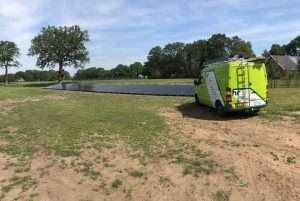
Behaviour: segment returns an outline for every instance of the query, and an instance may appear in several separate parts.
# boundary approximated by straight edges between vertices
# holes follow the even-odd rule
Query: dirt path
[[[243,179],[241,186],[246,186],[242,190],[233,186],[229,187],[231,193],[230,200],[270,200],[274,201],[279,200],[283,201],[292,200],[290,201],[300,200],[300,167],[299,163],[300,153],[300,125],[290,120],[269,122],[271,121],[257,117],[245,117],[233,116],[223,119],[219,119],[211,110],[201,107],[197,107],[193,104],[188,104],[183,106],[179,107],[179,111],[166,111],[161,114],[166,118],[171,128],[171,132],[181,132],[186,136],[198,142],[199,146],[213,152],[216,160],[227,166],[232,166],[235,170],[239,178]]]

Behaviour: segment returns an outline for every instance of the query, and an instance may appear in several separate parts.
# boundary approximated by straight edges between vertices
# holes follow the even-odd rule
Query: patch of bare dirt
[[[0,154],[0,188],[11,185],[14,177],[28,178],[25,182],[14,185],[11,190],[3,194],[3,200],[34,200],[79,201],[83,200],[98,201],[138,200],[149,201],[220,201],[224,194],[229,197],[229,201],[291,201],[300,200],[300,171],[299,167],[300,147],[300,125],[290,121],[269,121],[256,116],[231,116],[224,119],[218,118],[213,112],[208,109],[191,105],[180,106],[177,110],[162,110],[161,115],[169,125],[170,139],[169,147],[161,147],[161,156],[150,158],[141,157],[139,153],[130,149],[124,141],[114,139],[95,142],[90,141],[83,147],[80,155],[76,157],[60,157],[38,153],[32,158],[23,159],[15,158]],[[218,170],[198,175],[183,174],[185,165],[173,161],[179,160],[186,151],[179,143],[193,146],[212,154],[206,159],[211,159],[217,163]],[[26,160],[25,164],[30,168],[17,171],[20,166],[20,160]],[[200,159],[192,162],[200,163],[203,155],[195,155]],[[16,128],[7,128],[7,132],[16,132]]]
[[[272,121],[266,120],[257,116],[234,115],[224,118],[217,117],[214,112],[209,109],[202,107],[198,107],[193,104],[189,104],[184,106],[179,107],[179,111],[162,111],[162,115],[167,121],[174,133],[181,133],[190,138],[198,142],[199,146],[203,147],[207,150],[211,150],[216,161],[218,161],[227,166],[232,166],[235,170],[237,174],[242,180],[244,188],[240,189],[234,186],[219,186],[219,188],[227,189],[231,189],[231,193],[230,200],[256,200],[289,201],[300,200],[300,137],[299,133],[300,129],[300,124],[293,121],[284,120],[282,121]]]
[[[108,146],[107,144],[97,150],[90,145],[86,145],[79,157],[69,157],[65,158],[54,156],[46,156],[42,153],[36,154],[33,159],[28,159],[30,168],[23,172],[16,172],[18,159],[3,160],[3,167],[7,166],[6,170],[0,173],[0,178],[4,180],[0,185],[1,188],[11,185],[10,179],[16,176],[29,176],[34,183],[24,190],[24,183],[15,185],[9,192],[4,193],[3,200],[41,200],[46,201],[54,200],[59,201],[90,200],[99,201],[106,200],[111,201],[122,200],[144,200],[181,201],[200,200],[197,198],[203,198],[203,200],[211,200],[212,195],[216,190],[213,184],[220,181],[224,182],[221,178],[221,174],[204,175],[200,177],[195,177],[191,175],[183,175],[183,170],[182,165],[174,163],[167,159],[163,158],[157,158],[146,160],[136,156],[139,154],[129,149],[126,143],[119,141],[115,141]],[[117,180],[121,182],[118,186],[114,186]],[[208,189],[209,185],[212,188]]]

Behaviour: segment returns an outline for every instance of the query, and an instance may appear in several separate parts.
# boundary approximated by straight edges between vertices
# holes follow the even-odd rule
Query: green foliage
[[[128,66],[122,64],[118,64],[120,65],[117,65],[117,67],[111,70],[111,75],[112,73],[113,78],[126,78],[130,77],[129,68]]]
[[[143,74],[144,69],[144,65],[143,64],[139,62],[136,62],[132,64],[129,67],[129,71],[130,75],[132,78],[136,78],[140,75]]]
[[[196,41],[190,44],[186,44],[178,42],[167,44],[163,49],[159,46],[155,47],[151,49],[148,55],[148,60],[145,64],[145,68],[144,73],[148,75],[152,78],[172,78],[193,77],[197,77],[200,71],[203,67],[203,64],[209,60],[214,59],[227,57],[231,57],[237,55],[244,58],[247,58],[255,56],[252,49],[251,43],[243,40],[236,36],[232,37],[228,37],[224,34],[216,34],[207,40],[202,40]]]
[[[143,176],[145,174],[143,172],[136,170],[129,173],[129,175],[133,177],[138,177],[139,178]]]
[[[286,53],[286,51],[285,46],[282,46],[278,44],[273,44],[271,47],[271,51],[270,49],[269,54],[274,55],[285,55]]]
[[[229,194],[226,192],[222,190],[217,191],[213,196],[214,200],[215,201],[229,201]]]
[[[300,54],[300,36],[297,36],[287,44],[283,45],[275,44],[272,45],[270,50],[269,53],[269,54],[274,55],[284,55],[299,56]]]
[[[57,64],[59,67],[59,81],[62,81],[63,77],[63,68],[66,66],[74,66],[75,68],[82,67],[85,63],[89,61],[88,52],[84,44],[89,41],[88,32],[86,31],[82,31],[79,26],[75,26],[67,27],[68,26],[60,27],[49,26],[42,29],[41,33],[33,39],[29,52],[29,56],[37,56],[37,66],[43,69],[47,67],[54,68]]]
[[[121,180],[117,179],[113,181],[112,184],[112,188],[115,188],[116,189],[120,187],[123,183]]]
[[[58,72],[53,70],[46,71],[34,70],[27,70],[23,72],[21,71],[20,71],[14,74],[8,74],[8,78],[9,82],[25,81],[27,82],[46,81],[53,81],[57,80]],[[70,81],[71,77],[69,73],[70,72],[64,71],[64,78]],[[5,76],[1,76],[0,74],[0,82],[4,81],[5,80]]]
[[[139,74],[140,75],[143,74],[144,67],[142,63],[138,62],[136,62],[128,66],[120,64],[114,68],[110,70],[106,70],[103,68],[98,68],[94,67],[82,70],[78,70],[74,77],[75,80],[83,80],[102,79],[112,79],[133,78],[137,78]]]
[[[287,157],[287,163],[290,164],[295,164],[296,162],[296,157],[292,156],[288,156],[290,157]]]
[[[255,56],[254,52],[253,52],[251,43],[250,42],[246,42],[242,40],[242,39],[237,36],[234,36],[230,41],[230,49],[229,47],[230,55],[228,56],[233,56],[238,55],[243,58],[250,58]]]
[[[162,48],[159,46],[155,46],[157,47],[152,48],[147,56],[148,60],[145,64],[145,73],[149,75],[153,78],[160,78],[162,77],[163,59],[162,52]]]
[[[18,63],[17,58],[20,54],[19,48],[17,46],[14,42],[6,41],[0,41],[0,68],[5,68],[5,81],[7,85],[9,80],[8,77],[8,68],[11,67],[15,67],[19,66],[19,61]]]
[[[298,36],[295,38],[286,45],[286,52],[290,55],[295,56],[299,56],[300,52],[299,53],[300,45],[300,36]]]
[[[191,44],[187,44],[185,47],[185,53],[186,65],[190,75],[199,75],[204,63],[208,60],[208,42],[205,40],[198,40],[200,41],[195,41],[195,42]]]

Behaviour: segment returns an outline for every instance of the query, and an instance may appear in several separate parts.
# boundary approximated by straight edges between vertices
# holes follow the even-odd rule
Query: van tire
[[[216,111],[219,117],[224,117],[226,114],[225,110],[221,102],[219,101],[217,101],[215,107],[216,105]]]

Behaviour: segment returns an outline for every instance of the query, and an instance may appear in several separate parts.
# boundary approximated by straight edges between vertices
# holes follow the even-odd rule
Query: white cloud
[[[43,26],[52,25],[70,25],[77,24],[89,31],[92,41],[88,44],[91,54],[91,66],[112,67],[119,63],[128,63],[138,60],[144,60],[148,51],[152,46],[165,44],[169,42],[179,41],[190,42],[195,40],[209,37],[212,33],[225,33],[231,35],[238,35],[252,42],[254,47],[259,54],[263,47],[267,48],[274,42],[286,42],[300,33],[300,24],[298,8],[300,4],[299,0],[268,0],[262,1],[254,0],[167,0],[163,1],[159,0],[136,1],[124,0],[0,0],[0,40],[11,40],[16,42],[22,51],[21,63],[25,66],[21,69],[30,68],[35,64],[35,59],[26,56],[32,38],[40,31]]]

